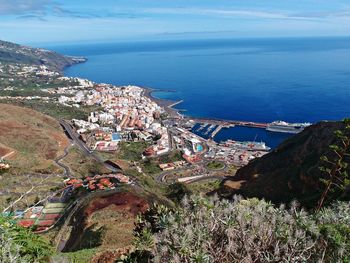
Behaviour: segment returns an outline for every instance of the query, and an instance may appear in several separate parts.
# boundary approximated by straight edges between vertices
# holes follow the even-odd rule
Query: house
[[[175,169],[175,165],[171,163],[166,163],[164,164],[159,164],[159,167],[164,171],[168,171],[173,170]]]
[[[23,226],[21,227],[29,228],[33,226],[35,222],[35,220],[20,220],[19,222],[18,220],[18,225]]]

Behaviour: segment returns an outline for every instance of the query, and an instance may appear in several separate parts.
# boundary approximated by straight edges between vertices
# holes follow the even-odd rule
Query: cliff
[[[337,139],[333,131],[345,129],[345,125],[341,122],[321,122],[305,129],[302,133],[298,134],[284,142],[276,149],[270,153],[262,157],[251,162],[246,166],[238,170],[235,176],[231,179],[223,183],[219,193],[230,196],[234,194],[240,194],[247,197],[253,197],[264,198],[272,201],[276,203],[288,203],[293,200],[296,199],[305,206],[311,207],[315,205],[320,195],[322,185],[319,179],[324,176],[318,168],[323,165],[320,159],[321,156],[330,154],[329,145],[337,143]]]
[[[0,40],[0,62],[19,63],[26,64],[43,65],[47,66],[50,70],[62,72],[65,67],[70,66],[74,64],[81,63],[86,61],[86,59],[81,57],[75,57],[65,56],[52,51],[47,50],[38,48],[34,48],[20,45]]]

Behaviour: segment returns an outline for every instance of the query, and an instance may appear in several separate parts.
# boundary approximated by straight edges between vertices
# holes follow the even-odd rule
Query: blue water
[[[283,120],[291,122],[316,122],[322,120],[338,120],[350,115],[350,38],[292,38],[290,39],[253,39],[231,40],[189,40],[146,42],[73,45],[47,47],[65,54],[86,56],[90,61],[66,69],[65,75],[88,78],[97,82],[104,82],[119,85],[132,84],[160,89],[175,90],[178,92],[158,92],[156,96],[169,99],[185,99],[177,107],[186,110],[186,115],[251,121],[268,122],[276,120]],[[236,128],[222,130],[217,136],[217,141],[226,138],[263,141],[273,147],[286,138],[284,134],[270,133],[260,129]]]
[[[204,151],[203,150],[203,146],[199,144],[196,146],[198,152]]]

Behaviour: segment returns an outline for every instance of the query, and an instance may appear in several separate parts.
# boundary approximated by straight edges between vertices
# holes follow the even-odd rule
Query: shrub
[[[0,262],[9,263],[16,262],[47,262],[48,257],[52,254],[53,251],[52,248],[44,239],[37,235],[33,234],[30,230],[23,228],[19,226],[9,218],[0,216]]]
[[[338,203],[315,214],[309,214],[294,203],[288,209],[284,206],[276,207],[270,203],[262,200],[252,199],[247,200],[237,197],[232,201],[215,198],[192,197],[183,199],[181,208],[172,211],[159,208],[152,208],[140,219],[136,229],[136,244],[139,255],[143,251],[150,251],[153,255],[148,260],[154,262],[200,262],[204,263],[247,262],[349,262],[350,250],[349,242],[350,238],[349,203]]]

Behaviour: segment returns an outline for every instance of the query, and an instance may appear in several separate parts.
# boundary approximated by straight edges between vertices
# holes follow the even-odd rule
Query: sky
[[[350,0],[185,0],[0,0],[0,39],[25,44],[65,43],[96,42],[165,39],[229,38],[266,37],[340,36],[350,36]]]

